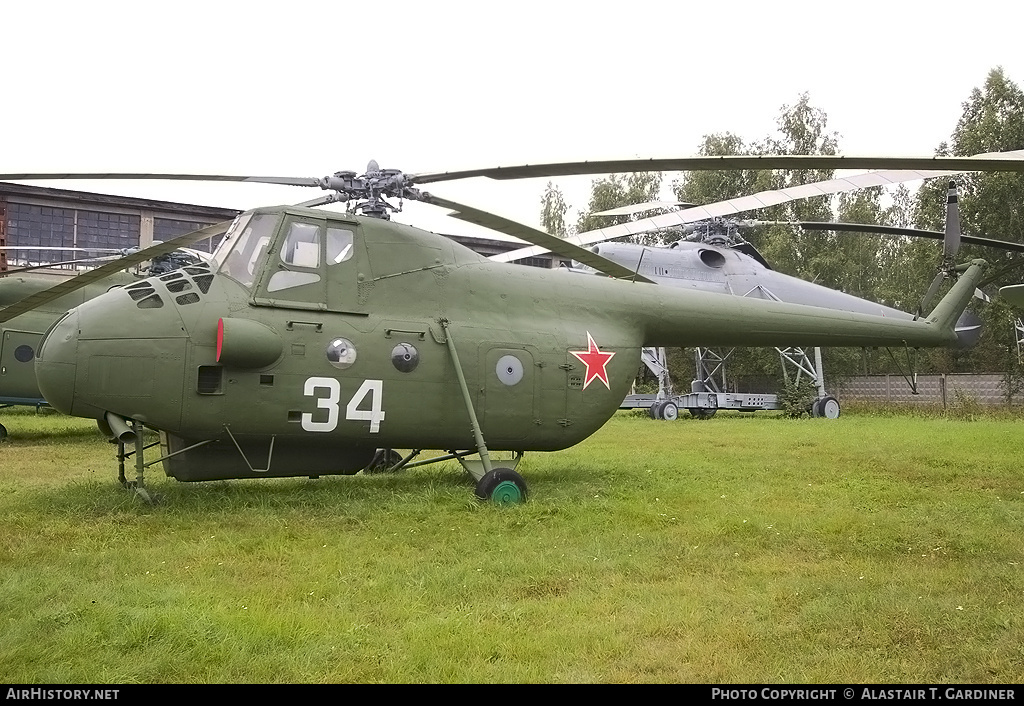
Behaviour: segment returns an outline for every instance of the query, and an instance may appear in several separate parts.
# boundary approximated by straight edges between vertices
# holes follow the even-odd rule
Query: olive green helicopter
[[[995,154],[974,157],[876,158],[780,155],[579,162],[418,174],[369,166],[367,173],[341,172],[322,178],[144,174],[0,174],[0,179],[151,179],[255,182],[321,188],[329,193],[302,205],[253,208],[236,219],[155,245],[29,296],[0,310],[0,324],[99,281],[118,270],[223,233],[212,259],[105,291],[66,312],[48,328],[35,353],[35,371],[41,396],[62,413],[96,420],[101,430],[118,444],[119,480],[148,500],[144,471],[157,462],[178,481],[354,474],[379,462],[393,470],[456,459],[475,480],[478,497],[502,503],[526,500],[528,486],[516,469],[526,451],[555,451],[575,445],[595,432],[615,413],[634,380],[644,346],[785,345],[912,348],[959,345],[955,324],[971,300],[986,264],[981,259],[948,267],[957,280],[932,310],[904,318],[666,286],[571,242],[421,190],[419,185],[476,177],[507,179],[646,170],[745,169],[894,169],[930,175],[964,171],[1024,171],[1020,155]],[[496,263],[443,236],[389,220],[407,199],[451,209],[457,217],[505,232],[601,271],[605,276],[567,276],[561,271]],[[336,201],[349,205],[345,212],[315,208]],[[146,444],[143,431],[159,431],[159,442]],[[126,479],[126,465],[133,456],[135,480]],[[442,450],[438,456],[416,460],[426,450]],[[144,458],[158,444],[158,458]]]

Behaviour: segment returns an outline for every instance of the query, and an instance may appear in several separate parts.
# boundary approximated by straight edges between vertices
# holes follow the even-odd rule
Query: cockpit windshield
[[[218,272],[225,274],[248,288],[252,286],[260,265],[280,218],[279,214],[249,214],[240,214],[229,229],[213,257],[219,267]]]

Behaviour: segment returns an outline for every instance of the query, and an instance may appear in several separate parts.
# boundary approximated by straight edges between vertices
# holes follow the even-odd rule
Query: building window
[[[199,221],[186,219],[182,220],[156,217],[154,218],[153,235],[154,241],[165,242],[179,236],[213,225],[216,221]],[[188,247],[205,252],[214,252],[224,235],[214,237],[199,241]]]
[[[7,245],[12,246],[74,247],[74,210],[16,203],[8,203],[7,212]],[[39,264],[74,259],[73,253],[51,250],[27,250],[8,253],[8,261],[13,264]]]

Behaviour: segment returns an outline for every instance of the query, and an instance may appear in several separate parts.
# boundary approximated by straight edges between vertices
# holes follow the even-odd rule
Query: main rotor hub
[[[402,170],[392,169],[381,169],[372,159],[365,173],[358,176],[352,171],[340,171],[318,181],[322,189],[336,192],[336,201],[357,202],[348,208],[350,212],[387,220],[391,211],[401,212],[403,199],[422,200],[421,192],[411,186],[412,180]],[[386,198],[399,198],[399,206],[389,203]]]

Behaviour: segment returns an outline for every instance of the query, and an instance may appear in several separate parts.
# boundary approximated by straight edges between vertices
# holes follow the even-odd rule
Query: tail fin
[[[977,259],[969,263],[966,270],[945,296],[936,306],[927,320],[945,330],[954,331],[957,321],[965,310],[971,299],[987,263],[983,260]]]

